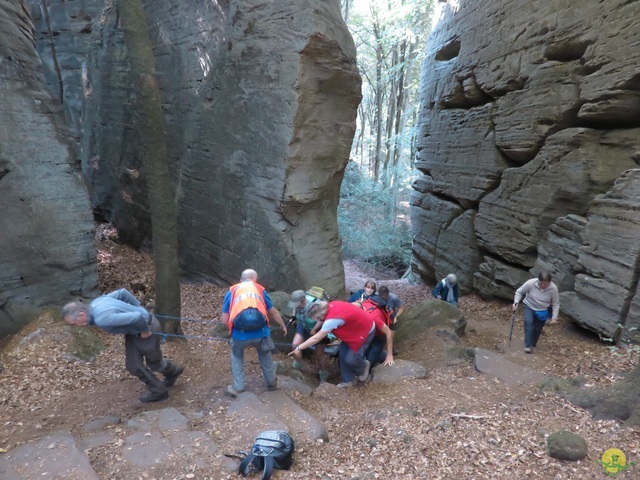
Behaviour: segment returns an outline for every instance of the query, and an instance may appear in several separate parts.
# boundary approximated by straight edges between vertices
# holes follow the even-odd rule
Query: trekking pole
[[[514,311],[511,317],[511,323],[509,339],[509,344],[511,344],[512,337],[514,325],[515,320],[516,316],[516,312]]]

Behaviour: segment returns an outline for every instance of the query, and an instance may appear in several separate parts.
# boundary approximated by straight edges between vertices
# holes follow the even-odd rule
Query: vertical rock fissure
[[[628,294],[624,301],[620,312],[619,323],[622,327],[616,333],[615,341],[618,342],[621,336],[627,321],[630,309],[634,298],[638,289],[638,285],[640,284],[640,248],[636,254],[635,264],[634,266],[633,273],[629,288]]]

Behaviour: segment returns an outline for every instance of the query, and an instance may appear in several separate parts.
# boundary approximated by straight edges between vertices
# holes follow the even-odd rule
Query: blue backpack
[[[263,472],[259,480],[269,480],[272,474],[273,468],[288,470],[293,463],[294,441],[287,432],[279,430],[262,431],[257,438],[252,448],[251,452],[241,463],[239,469],[239,473],[246,477],[249,474],[252,467],[257,470]]]

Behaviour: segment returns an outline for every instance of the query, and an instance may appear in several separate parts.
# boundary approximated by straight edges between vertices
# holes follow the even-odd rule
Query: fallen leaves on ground
[[[402,479],[498,478],[581,479],[604,478],[602,467],[597,463],[605,449],[620,448],[630,461],[639,459],[638,432],[615,421],[594,420],[589,413],[552,393],[542,392],[533,386],[508,386],[477,372],[469,361],[452,360],[445,355],[446,340],[427,334],[399,356],[426,364],[430,372],[427,379],[405,381],[396,385],[371,384],[329,396],[295,397],[298,402],[326,426],[331,441],[297,445],[294,467],[288,472],[278,472],[275,478]],[[65,348],[66,327],[52,313],[31,325],[9,342],[0,355],[0,407],[0,447],[7,450],[62,427],[75,432],[90,420],[113,414],[125,419],[146,410],[173,406],[183,413],[201,412],[192,425],[212,437],[222,453],[233,453],[250,447],[239,443],[233,432],[249,426],[235,424],[226,414],[227,400],[222,393],[231,380],[228,346],[224,341],[189,340],[168,342],[164,347],[165,355],[188,366],[168,400],[158,405],[141,405],[136,397],[143,392],[143,385],[125,371],[122,338],[96,331],[107,347],[94,362],[82,362],[69,357]],[[547,374],[568,378],[583,376],[587,388],[608,388],[637,365],[638,351],[609,348],[562,319],[561,324],[545,328],[538,352],[526,356],[520,351],[522,323],[519,318],[510,347],[508,341],[511,306],[502,302],[486,302],[475,295],[463,296],[459,305],[469,323],[461,345],[502,351],[511,360]],[[153,263],[148,255],[117,243],[113,229],[99,228],[100,281],[103,291],[136,287],[139,296],[153,297]],[[204,284],[182,285],[184,332],[192,336],[209,336],[212,321],[218,321],[225,288]],[[100,478],[134,478],[120,455],[127,429],[115,425],[111,430],[115,440],[88,453]],[[562,428],[583,436],[589,444],[589,458],[579,462],[563,462],[547,456],[546,436]],[[148,473],[148,478],[170,479],[187,478],[236,478],[219,470],[220,458],[211,458],[209,466],[195,467],[193,462],[177,457],[170,467]],[[386,284],[409,306],[430,297],[430,287],[390,278],[376,278],[379,284]],[[247,389],[263,391],[256,355],[247,354]],[[354,262],[346,262],[347,288],[358,289],[372,272],[363,273]],[[19,346],[21,339],[40,328],[45,331]],[[287,362],[291,359],[278,355],[277,360]]]

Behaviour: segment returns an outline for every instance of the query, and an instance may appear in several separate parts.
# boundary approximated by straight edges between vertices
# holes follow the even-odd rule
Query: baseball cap
[[[288,307],[292,309],[300,306],[300,302],[304,299],[306,298],[304,290],[297,290],[293,292],[292,292],[290,300],[288,304]]]

